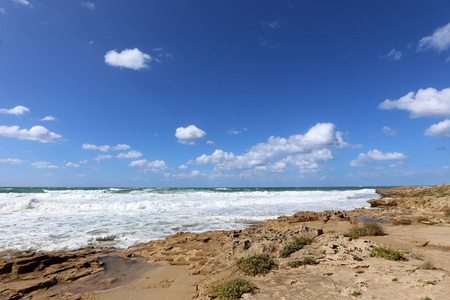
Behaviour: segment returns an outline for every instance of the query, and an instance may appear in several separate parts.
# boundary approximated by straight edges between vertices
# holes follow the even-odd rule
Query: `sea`
[[[76,249],[88,246],[125,248],[138,243],[159,239],[178,232],[201,232],[213,230],[232,230],[241,229],[265,220],[274,219],[283,215],[291,215],[300,211],[348,210],[363,207],[370,207],[366,200],[379,198],[374,189],[382,187],[339,187],[265,188],[49,188],[6,188],[0,188],[0,251],[63,251]]]

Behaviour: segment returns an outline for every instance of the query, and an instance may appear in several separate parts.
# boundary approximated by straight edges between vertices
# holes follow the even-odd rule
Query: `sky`
[[[450,183],[450,1],[410,0],[323,1],[179,0],[150,1],[126,0],[0,0],[0,186],[135,187],[208,187],[430,185]]]

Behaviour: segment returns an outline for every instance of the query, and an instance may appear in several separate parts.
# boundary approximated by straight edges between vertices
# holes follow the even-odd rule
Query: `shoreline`
[[[430,211],[404,208],[396,206],[390,206],[379,209],[356,209],[348,211],[299,212],[291,216],[283,216],[273,220],[268,220],[242,230],[222,231],[213,231],[198,233],[181,232],[167,237],[163,240],[151,241],[113,252],[82,249],[75,253],[68,252],[58,253],[40,259],[39,266],[30,272],[1,272],[5,265],[0,264],[0,299],[16,299],[25,295],[31,299],[45,299],[51,297],[58,299],[124,299],[125,295],[134,295],[134,299],[168,299],[180,297],[184,299],[210,299],[211,290],[220,283],[238,276],[251,280],[258,288],[257,293],[245,295],[246,299],[272,299],[297,295],[301,287],[305,298],[312,297],[334,299],[352,297],[353,292],[357,291],[369,299],[384,299],[382,290],[388,285],[395,290],[407,287],[412,291],[397,299],[415,299],[419,295],[429,296],[433,299],[450,292],[450,218],[442,211]],[[103,285],[118,286],[106,292],[82,291],[74,294],[63,289],[76,284],[90,284],[89,280],[104,273],[105,265],[98,259],[105,255],[118,257],[129,262],[143,263],[157,266],[129,281],[114,275],[101,280]],[[350,239],[342,235],[358,223],[359,216],[381,220],[411,219],[412,224],[407,226],[396,226],[392,224],[382,224],[388,235]],[[269,272],[266,276],[244,276],[236,270],[236,259],[258,252],[269,253],[277,262],[279,268]],[[370,257],[370,249],[378,245],[387,245],[407,252],[408,262],[394,262]],[[287,258],[279,258],[279,251],[297,236],[309,236],[315,242]],[[47,254],[35,254],[35,257],[14,258],[10,271],[36,263],[36,258]],[[289,267],[289,263],[305,256],[313,256],[319,264],[298,268]],[[118,272],[130,273],[125,266],[118,266]],[[417,218],[428,218],[430,224],[417,222]],[[361,262],[353,259],[355,253],[362,258]],[[326,287],[316,282],[329,282]],[[48,267],[43,268],[41,262],[47,262]],[[338,275],[324,276],[325,272]]]

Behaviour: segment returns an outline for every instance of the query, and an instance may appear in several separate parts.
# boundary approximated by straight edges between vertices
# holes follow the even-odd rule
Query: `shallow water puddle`
[[[359,221],[373,223],[392,223],[392,221],[384,220],[379,220],[375,219],[362,216],[360,216],[356,219]]]

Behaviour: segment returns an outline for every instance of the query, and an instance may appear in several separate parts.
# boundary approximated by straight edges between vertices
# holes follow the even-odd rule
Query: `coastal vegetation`
[[[259,274],[266,274],[273,268],[277,266],[274,260],[270,258],[270,256],[264,253],[260,254],[256,254],[245,258],[240,258],[237,262],[237,268],[245,275],[251,276],[255,276]]]
[[[371,256],[374,257],[381,257],[388,260],[393,260],[398,261],[402,260],[403,261],[407,260],[404,256],[404,254],[400,251],[385,247],[381,246],[377,247],[373,247],[372,250]]]
[[[346,234],[344,234],[346,237],[357,238],[365,236],[380,236],[385,235],[385,232],[382,226],[376,223],[364,223],[363,226],[359,226],[351,228]]]
[[[254,291],[255,287],[253,283],[249,281],[239,278],[225,282],[214,289],[212,293],[212,297],[221,299],[226,300],[235,300],[240,298],[243,294],[247,293],[251,293]]]
[[[400,220],[395,220],[393,223],[393,225],[411,225],[412,221],[408,219],[398,219]]]
[[[285,258],[289,257],[291,254],[302,249],[303,247],[312,243],[312,239],[307,237],[299,237],[294,240],[284,247],[280,253],[280,257]]]

